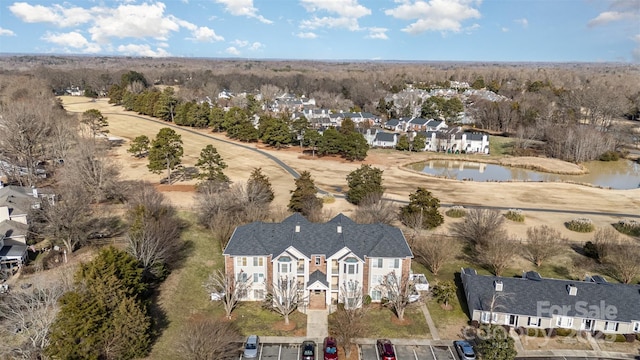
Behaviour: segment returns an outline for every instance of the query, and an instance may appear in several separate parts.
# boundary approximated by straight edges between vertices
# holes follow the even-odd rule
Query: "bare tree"
[[[182,221],[178,218],[174,208],[166,200],[163,195],[148,183],[141,183],[133,188],[129,203],[128,218],[130,219],[129,228],[126,236],[127,244],[126,251],[137,259],[142,265],[146,272],[160,279],[166,272],[167,268],[174,264],[179,257],[182,246],[180,236],[183,226]]]
[[[109,199],[119,198],[120,187],[118,180],[120,169],[118,165],[108,156],[107,149],[107,144],[99,140],[93,138],[89,139],[81,139],[70,152],[62,172],[62,180],[64,187],[81,188],[92,195],[92,202],[100,202]]]
[[[218,294],[225,310],[226,316],[230,319],[233,311],[238,305],[241,300],[246,297],[251,287],[251,283],[239,275],[233,274],[234,273],[225,274],[224,271],[218,270],[210,275],[205,285],[205,287],[209,292]]]
[[[514,242],[509,239],[505,230],[493,233],[493,237],[487,239],[481,244],[476,245],[474,249],[477,260],[489,268],[496,276],[500,276],[508,267],[512,262],[514,257],[514,249],[513,251]]]
[[[451,227],[453,234],[457,237],[474,246],[488,243],[496,234],[502,230],[504,222],[504,218],[499,211],[487,209],[470,209],[467,213],[462,222],[454,223]]]
[[[355,211],[355,216],[356,222],[363,224],[374,224],[376,223],[391,224],[397,219],[397,205],[394,201],[383,200],[379,194],[367,194],[360,202]]]
[[[619,233],[614,229],[609,227],[604,227],[606,228],[601,228],[596,231],[593,236],[592,241],[593,244],[597,253],[597,259],[601,264],[605,260],[611,251],[615,244],[617,244],[621,241]]]
[[[608,270],[613,277],[623,283],[628,284],[632,282],[636,277],[640,276],[640,246],[633,244],[617,243],[608,247],[608,254],[602,259]]]
[[[340,293],[343,297],[342,302],[346,306],[339,306],[335,314],[332,315],[330,326],[331,333],[334,334],[338,343],[342,345],[346,358],[350,358],[352,348],[354,344],[354,340],[363,336],[368,325],[364,322],[368,307],[362,303],[363,299],[362,287],[355,282],[350,282],[342,285]],[[347,306],[349,305],[359,305],[357,306]]]
[[[447,263],[455,257],[459,250],[459,246],[455,239],[443,234],[434,234],[424,238],[420,238],[414,243],[413,250],[415,255],[419,262],[423,263],[433,274],[437,276],[439,271],[443,265]]]
[[[527,231],[527,241],[524,245],[524,250],[525,256],[537,266],[541,266],[544,261],[558,254],[562,249],[566,239],[562,237],[562,234],[558,231],[546,225],[540,225],[542,226],[530,227]]]
[[[33,213],[39,224],[35,227],[41,237],[51,239],[54,243],[60,240],[70,255],[77,247],[86,241],[89,230],[90,221],[93,214],[90,205],[92,196],[82,188],[68,188],[60,187],[56,202],[42,201],[39,209]]]
[[[386,301],[385,305],[393,310],[400,321],[404,321],[404,313],[409,303],[409,298],[416,290],[409,280],[409,276],[398,276],[394,271],[385,276],[379,286]]]
[[[0,349],[4,356],[8,356],[7,352],[13,352],[10,357],[36,358],[42,355],[42,351],[49,345],[49,331],[56,317],[59,307],[58,301],[64,293],[72,287],[71,277],[67,274],[59,272],[54,281],[40,281],[35,283],[27,289],[15,289],[0,299],[0,323],[4,329],[8,329],[25,341],[23,345],[16,349]]]
[[[191,360],[218,360],[237,359],[239,351],[238,341],[240,338],[240,333],[234,323],[226,321],[217,321],[209,319],[192,319],[186,324],[181,333],[177,351],[180,359]]]
[[[265,307],[271,309],[284,317],[285,324],[289,325],[289,315],[295,311],[306,299],[303,288],[294,277],[282,277],[274,280],[273,284],[267,284],[268,292],[265,301]]]

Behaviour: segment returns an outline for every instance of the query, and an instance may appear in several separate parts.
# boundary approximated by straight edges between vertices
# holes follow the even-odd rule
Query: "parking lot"
[[[399,345],[394,346],[397,360],[456,360],[459,358],[454,355],[453,348],[446,346],[418,345]],[[257,360],[296,360],[300,358],[300,344],[267,344],[263,343],[260,347]],[[369,345],[359,345],[360,357],[363,360],[375,360],[379,359],[376,347],[373,343]],[[321,351],[320,347],[316,347],[316,351]],[[317,354],[315,358],[319,358],[321,354]],[[240,360],[245,359],[241,355]]]

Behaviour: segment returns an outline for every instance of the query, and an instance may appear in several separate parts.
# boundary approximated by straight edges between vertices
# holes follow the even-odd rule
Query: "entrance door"
[[[517,326],[517,321],[518,317],[515,315],[509,315],[508,318],[508,325],[511,326]]]
[[[581,326],[581,330],[585,330],[590,331],[594,328],[593,327],[595,321],[590,319],[583,319]]]
[[[325,290],[310,290],[309,299],[309,309],[325,309],[326,305],[326,301]]]

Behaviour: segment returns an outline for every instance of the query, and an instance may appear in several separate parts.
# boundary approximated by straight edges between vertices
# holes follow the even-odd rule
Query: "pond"
[[[413,164],[409,166],[412,170],[420,171],[430,175],[446,178],[461,180],[484,181],[524,181],[547,182],[559,182],[563,181],[581,183],[586,183],[607,188],[618,189],[634,189],[640,187],[640,164],[626,160],[622,160],[611,162],[594,161],[583,164],[590,173],[581,175],[562,175],[499,165],[467,161],[449,160],[429,160],[429,161]]]

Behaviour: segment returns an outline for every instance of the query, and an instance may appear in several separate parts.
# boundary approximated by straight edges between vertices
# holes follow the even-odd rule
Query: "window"
[[[254,257],[253,260],[253,266],[263,266],[263,257]]]
[[[528,320],[528,326],[535,327],[540,327],[541,323],[541,318],[537,317],[529,317]]]
[[[256,283],[263,283],[264,281],[264,274],[262,273],[254,273],[253,276],[253,282]]]
[[[254,290],[254,299],[264,299],[264,290]]]
[[[619,323],[617,322],[612,322],[609,321],[605,322],[605,331],[609,331],[613,332],[618,330],[618,327]]]
[[[348,274],[356,274],[357,272],[357,268],[358,268],[357,264],[345,264],[344,267],[344,272]]]
[[[321,256],[316,256],[315,259],[315,265],[321,265]]]
[[[284,273],[290,272],[289,271],[289,264],[285,263],[279,263],[279,272]]]
[[[640,321],[638,321],[633,323],[633,331],[637,333],[640,333]]]
[[[379,290],[372,290],[371,293],[371,299],[374,300],[378,301],[381,300],[381,291]]]
[[[481,317],[481,322],[485,323],[489,323],[491,318],[491,322],[493,323],[496,323],[498,318],[498,314],[496,313],[486,312],[482,312]]]
[[[389,262],[388,266],[389,268],[398,269],[400,266],[400,259],[390,259]]]
[[[237,280],[241,282],[246,282],[247,280],[247,273],[242,271],[237,274]]]
[[[377,285],[381,284],[383,279],[383,275],[372,275],[371,285]]]
[[[573,325],[573,318],[564,316],[560,316],[557,319],[557,323],[555,324],[559,327],[564,328],[571,328]]]
[[[238,257],[237,260],[237,266],[247,266],[247,258],[245,257]]]
[[[375,268],[382,268],[383,266],[383,259],[381,258],[376,258],[372,259],[372,267]]]

